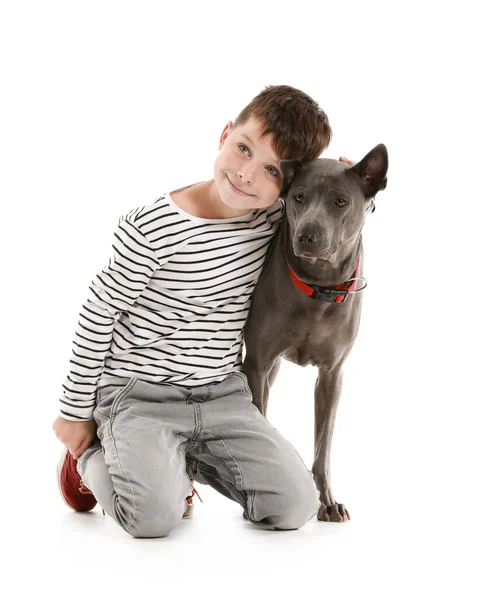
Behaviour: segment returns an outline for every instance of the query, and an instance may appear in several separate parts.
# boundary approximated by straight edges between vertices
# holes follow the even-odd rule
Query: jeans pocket
[[[111,418],[112,414],[124,392],[136,383],[136,378],[130,378],[126,384],[116,384],[103,386],[97,390],[97,400],[94,412],[99,417],[103,417],[100,420]]]
[[[247,377],[244,373],[240,371],[236,371],[235,374],[236,375],[242,380],[243,387],[242,391],[249,395],[251,401],[252,399],[252,394],[249,386]]]

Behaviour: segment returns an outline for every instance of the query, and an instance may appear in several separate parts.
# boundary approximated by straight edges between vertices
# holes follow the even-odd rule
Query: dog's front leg
[[[243,366],[243,371],[247,377],[249,386],[252,393],[253,402],[261,413],[266,418],[270,386],[272,385],[279,368],[280,362],[278,359],[274,362],[269,362],[261,360],[252,360],[252,357],[247,354]]]
[[[340,396],[342,384],[341,366],[337,365],[332,370],[320,365],[315,390],[315,458],[312,470],[315,482],[320,494],[321,505],[317,516],[318,520],[323,521],[343,522],[349,520],[350,516],[343,504],[336,503],[332,495],[330,476],[330,457],[332,440],[337,408]]]

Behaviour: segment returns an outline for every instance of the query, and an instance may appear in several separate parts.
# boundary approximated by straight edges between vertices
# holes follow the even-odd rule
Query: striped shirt
[[[283,214],[284,206],[282,198],[270,207],[231,219],[201,219],[185,213],[174,203],[169,194],[165,194],[149,205],[135,209],[122,216],[114,235],[113,252],[108,264],[93,280],[87,301],[83,304],[74,341],[69,374],[64,383],[60,403],[60,416],[74,421],[91,419],[96,400],[97,385],[102,376],[136,377],[147,382],[178,384],[187,388],[222,381],[230,373],[242,369],[243,328],[250,308],[250,298],[262,269],[267,248]]]

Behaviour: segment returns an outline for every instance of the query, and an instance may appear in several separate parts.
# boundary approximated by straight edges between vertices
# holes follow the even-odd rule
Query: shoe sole
[[[61,478],[62,470],[68,451],[69,451],[66,446],[62,451],[60,459],[57,465],[56,471],[58,488],[62,499],[65,504],[72,510],[79,512],[90,512],[88,511],[79,511],[68,503],[62,491],[61,482]]]
[[[70,505],[65,498],[61,486],[61,476],[62,470],[68,450],[65,446],[62,452],[60,459],[57,465],[57,471],[56,469],[58,487],[61,497],[63,501],[72,511],[76,509]]]

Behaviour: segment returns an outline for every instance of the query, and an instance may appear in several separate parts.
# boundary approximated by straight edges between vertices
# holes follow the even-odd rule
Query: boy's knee
[[[118,504],[118,510],[115,510],[116,520],[123,529],[132,536],[136,538],[147,538],[166,537],[181,520],[186,507],[185,503],[175,502],[173,497],[167,497],[165,503],[162,499],[163,494],[161,494],[158,502],[141,504],[134,509],[124,510]]]
[[[319,497],[319,493],[311,476],[297,485],[288,485],[280,494],[256,493],[255,500],[253,506],[253,522],[270,525],[279,530],[289,530],[298,529],[304,525],[317,514],[320,502]]]
[[[166,537],[182,519],[182,512],[170,510],[165,510],[164,513],[154,518],[149,518],[146,516],[141,515],[140,518],[134,520],[125,530],[134,538],[153,538]]]

